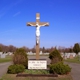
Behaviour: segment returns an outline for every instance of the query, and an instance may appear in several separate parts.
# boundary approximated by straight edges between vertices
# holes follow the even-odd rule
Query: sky
[[[34,47],[36,42],[35,43],[36,38],[35,34],[36,30],[36,28],[32,26],[26,26],[26,23],[29,22],[35,22],[36,20],[36,13],[40,13],[40,21],[43,22],[49,22],[50,25],[47,27],[41,27],[40,30],[40,47],[44,47],[43,46],[47,48],[56,46],[59,47],[59,46],[68,47],[72,46],[76,43],[80,43],[80,0],[0,0],[0,43],[6,45],[13,45],[17,47],[20,47],[25,46],[30,48]]]

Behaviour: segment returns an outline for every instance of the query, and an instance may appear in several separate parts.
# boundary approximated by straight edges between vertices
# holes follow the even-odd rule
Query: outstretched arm
[[[47,22],[40,22],[39,25],[42,26],[49,26],[49,23]]]
[[[29,22],[28,21],[27,26],[36,26],[36,23],[34,22]]]

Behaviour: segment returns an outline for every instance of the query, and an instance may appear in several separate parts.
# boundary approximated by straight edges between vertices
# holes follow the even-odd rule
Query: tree
[[[2,52],[2,48],[0,46],[0,52]]]
[[[72,53],[73,51],[73,49],[71,48],[69,48],[69,52]]]
[[[42,50],[43,53],[45,53],[45,47],[43,47]]]
[[[3,46],[3,50],[1,51],[5,52],[8,52],[9,49],[8,46]]]
[[[29,52],[29,49],[25,46],[21,47],[27,52]]]
[[[75,43],[73,49],[73,50],[78,56],[78,52],[80,52],[80,48],[78,43]]]
[[[13,63],[16,64],[21,64],[25,66],[26,68],[28,64],[28,60],[26,52],[23,48],[18,48],[14,53],[13,59]]]
[[[50,54],[56,47],[53,48],[52,46],[50,49]]]
[[[34,46],[31,50],[34,54],[36,51]]]
[[[0,44],[1,51],[4,52],[12,52],[16,51],[16,47],[12,45],[7,46],[2,44]]]
[[[79,62],[80,60],[80,59],[78,55],[78,54],[80,51],[80,47],[78,43],[75,43],[73,49],[73,50],[76,54],[78,58]]]
[[[9,52],[15,52],[16,51],[16,47],[12,46],[14,45],[9,45]]]
[[[56,62],[63,61],[63,59],[60,54],[60,52],[56,49],[49,54],[49,58],[51,59],[51,64],[58,63]]]

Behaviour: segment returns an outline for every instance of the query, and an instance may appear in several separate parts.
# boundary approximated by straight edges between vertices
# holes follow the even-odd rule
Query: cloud
[[[10,10],[15,6],[21,3],[22,3],[23,0],[18,0],[15,2],[10,2],[10,4],[7,4],[0,9],[0,19],[2,17]],[[16,12],[18,13],[14,14],[15,17],[17,15],[20,14],[20,12]]]
[[[0,18],[2,18],[12,7],[11,3],[10,5],[5,5],[0,11]]]
[[[14,17],[20,14],[22,12],[18,12],[14,14],[13,17]]]

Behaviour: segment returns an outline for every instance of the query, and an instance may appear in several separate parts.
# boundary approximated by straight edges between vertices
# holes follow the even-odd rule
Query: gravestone
[[[1,58],[5,58],[7,56],[5,54],[1,54]]]
[[[39,54],[42,54],[42,52],[41,50]]]
[[[80,52],[78,54],[80,57]]]
[[[47,52],[45,53],[44,54],[44,55],[48,55],[50,53]]]
[[[66,57],[67,56],[68,59],[70,57],[70,53],[67,53]]]
[[[72,56],[76,57],[76,53],[72,53],[75,55]]]
[[[64,55],[63,54],[63,59],[65,59],[66,61],[67,57],[67,53],[63,53]]]
[[[65,61],[67,58],[67,56],[64,56]]]
[[[12,52],[8,52],[8,54],[10,57],[13,53]]]
[[[36,55],[36,53],[32,53],[35,55]]]
[[[76,53],[70,53],[70,56],[74,57],[72,58],[76,57]],[[70,58],[70,57],[69,56],[69,58]]]
[[[64,53],[60,52],[62,53],[60,53],[62,58],[64,57]]]
[[[69,58],[72,59],[73,59],[73,55],[71,53]]]
[[[33,54],[31,50],[29,53],[29,54]]]
[[[64,53],[66,54],[62,53],[61,52],[61,56],[65,59],[70,58],[71,59],[75,57],[76,55],[76,53]]]
[[[0,52],[0,55],[4,54],[2,53],[4,52]]]

